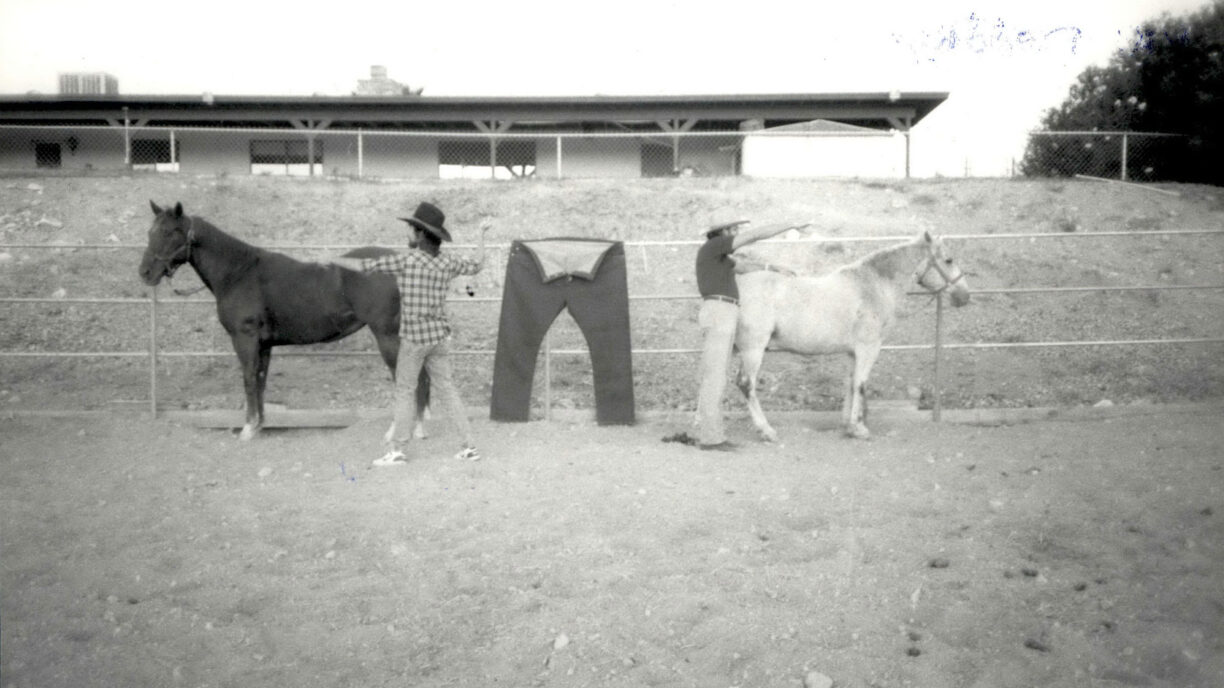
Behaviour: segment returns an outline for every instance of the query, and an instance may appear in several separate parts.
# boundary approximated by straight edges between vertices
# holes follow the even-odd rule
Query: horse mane
[[[257,251],[261,249],[227,233],[201,216],[192,215],[187,217],[189,229],[194,235],[197,242],[204,238],[211,245],[236,250]]]
[[[190,231],[193,236],[193,245],[206,247],[209,254],[215,254],[222,262],[215,267],[224,267],[226,273],[244,272],[257,263],[262,255],[269,251],[243,241],[227,233],[202,217],[193,215],[188,217]],[[201,267],[197,262],[196,269],[198,274]]]
[[[893,281],[901,279],[914,270],[916,264],[910,253],[921,247],[921,239],[919,239],[879,249],[865,256],[852,266],[864,267],[870,269],[886,280]]]

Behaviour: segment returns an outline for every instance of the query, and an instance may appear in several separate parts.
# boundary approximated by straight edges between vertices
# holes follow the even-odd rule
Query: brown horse
[[[218,319],[230,337],[242,368],[245,394],[245,423],[238,438],[249,441],[261,430],[264,422],[264,394],[272,347],[330,342],[346,337],[368,325],[394,380],[399,344],[400,298],[395,279],[387,275],[362,273],[327,264],[305,262],[247,244],[222,231],[202,218],[185,215],[181,202],[166,210],[150,201],[154,217],[138,272],[143,281],[151,286],[170,276],[184,263],[190,264],[216,299]],[[417,433],[421,433],[420,421],[428,402],[429,387],[427,373],[422,369],[417,391]],[[350,252],[359,258],[391,253],[390,248],[366,247]]]

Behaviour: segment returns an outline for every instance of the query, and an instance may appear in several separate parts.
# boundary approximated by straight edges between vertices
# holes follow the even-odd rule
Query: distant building
[[[603,178],[669,177],[674,175],[839,176],[909,176],[909,130],[948,98],[948,93],[857,93],[519,97],[501,96],[406,96],[400,84],[395,95],[301,96],[168,96],[164,95],[14,96],[0,94],[0,170],[127,168],[203,174],[266,174],[351,176],[394,179],[470,177]],[[387,77],[375,68],[371,83]]]
[[[386,67],[381,65],[373,65],[370,69],[371,78],[359,80],[357,88],[353,95],[362,96],[382,96],[419,95],[423,92],[423,87],[413,90],[408,86],[388,77]]]
[[[114,76],[101,72],[84,73],[80,72],[59,73],[59,94],[64,95],[119,95],[118,81]]]
[[[811,121],[766,128],[758,122],[748,122],[741,126],[745,134],[742,146],[741,173],[749,176],[791,178],[834,177],[877,177],[892,178],[908,176],[906,165],[908,159],[906,137],[899,131],[887,131],[824,119],[816,119]]]

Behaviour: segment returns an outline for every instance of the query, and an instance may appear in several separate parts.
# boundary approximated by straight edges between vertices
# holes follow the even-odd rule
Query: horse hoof
[[[253,439],[259,430],[251,426],[244,426],[238,436],[239,441],[249,441]]]
[[[762,440],[768,443],[773,443],[777,441],[778,437],[777,433],[774,429],[770,427],[761,431],[760,433]]]
[[[428,434],[423,425],[418,424],[414,427],[413,432],[413,437],[416,439],[424,439],[428,438]]]

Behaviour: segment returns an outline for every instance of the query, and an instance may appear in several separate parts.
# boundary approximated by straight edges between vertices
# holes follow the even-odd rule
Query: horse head
[[[163,277],[172,277],[177,268],[190,259],[192,244],[194,240],[192,219],[184,215],[181,203],[176,203],[173,209],[163,209],[150,200],[154,219],[148,235],[148,244],[143,254],[139,269],[140,278],[149,286],[158,284]]]
[[[926,258],[919,266],[917,272],[919,285],[934,294],[949,292],[952,305],[959,308],[970,302],[970,292],[964,274],[949,253],[942,239],[924,231],[918,241],[926,249]]]

